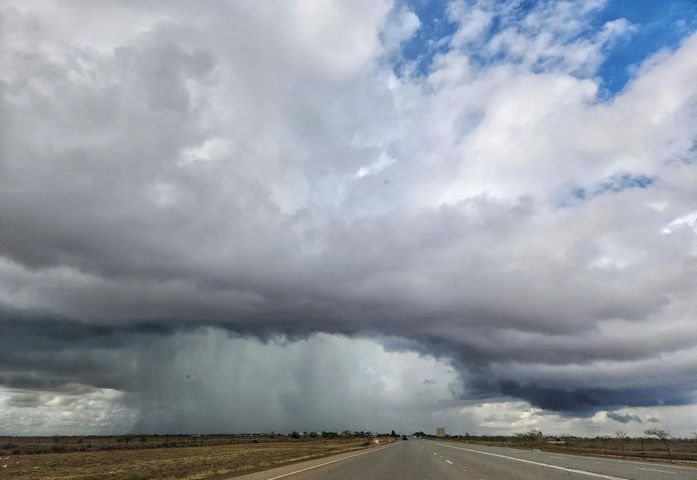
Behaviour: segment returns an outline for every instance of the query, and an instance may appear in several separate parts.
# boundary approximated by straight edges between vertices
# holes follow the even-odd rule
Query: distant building
[[[445,431],[445,427],[437,427],[436,432],[436,436],[439,437],[445,437],[446,435]]]

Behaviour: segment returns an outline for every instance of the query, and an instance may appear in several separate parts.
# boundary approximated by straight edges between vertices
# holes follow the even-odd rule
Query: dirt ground
[[[242,474],[303,460],[364,448],[369,444],[366,438],[350,438],[346,439],[321,439],[222,445],[168,448],[132,449],[105,451],[35,454],[29,455],[7,455],[0,457],[0,479],[32,480],[37,479],[77,479],[81,480],[96,479],[112,480],[177,479],[195,480],[214,479]]]

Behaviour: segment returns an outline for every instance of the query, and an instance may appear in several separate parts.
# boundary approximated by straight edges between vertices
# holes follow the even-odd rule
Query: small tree
[[[533,429],[526,434],[530,439],[531,443],[535,444],[542,440],[543,436],[542,430],[537,429]]]
[[[392,430],[390,436],[393,437],[397,437],[397,435],[395,431],[396,430]]]
[[[656,427],[652,427],[654,428],[647,429],[644,433],[649,436],[654,436],[660,439],[663,443],[667,451],[669,459],[672,463],[672,457],[669,446],[668,441],[671,435],[669,431],[667,430]]]
[[[615,436],[618,440],[620,444],[620,448],[623,453],[624,453],[624,442],[627,438],[628,437],[625,431],[619,429],[614,432]]]
[[[525,444],[529,444],[531,445],[538,442],[543,438],[543,434],[541,430],[534,429],[524,433],[515,433],[515,437],[522,440]]]

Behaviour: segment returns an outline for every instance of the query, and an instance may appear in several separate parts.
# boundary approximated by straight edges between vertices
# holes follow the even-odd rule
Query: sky
[[[507,434],[538,429],[554,434],[605,435],[621,429],[634,436],[655,425],[684,437],[697,430],[697,4],[691,0],[596,0],[578,1],[412,0],[169,2],[5,1],[0,9],[0,434],[226,433],[307,430],[433,431],[443,425],[449,433]]]

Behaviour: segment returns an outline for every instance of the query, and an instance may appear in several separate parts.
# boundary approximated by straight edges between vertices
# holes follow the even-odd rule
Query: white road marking
[[[450,464],[451,464],[452,466],[453,462],[447,459],[445,461]]]
[[[676,472],[669,471],[665,470],[652,469],[650,468],[636,467],[636,469],[640,470],[656,472],[662,473],[675,474]]]
[[[502,458],[545,467],[582,475],[584,475],[607,480],[630,480],[623,477],[619,477],[586,471],[538,462],[494,453],[460,447],[439,443],[439,445],[462,450],[470,452]]]
[[[274,477],[270,477],[265,480],[275,480],[293,475],[314,469],[331,464],[342,461],[359,456],[380,451],[386,448],[390,448],[398,443],[393,443],[393,444],[374,450],[366,451],[345,457],[326,462],[301,469],[291,472],[279,475]]]
[[[608,462],[615,462],[628,464],[639,465],[651,465],[651,463],[647,461],[637,461],[625,460],[609,458],[603,458],[603,461]],[[694,467],[690,467],[675,465],[666,465],[661,467],[663,468],[680,469],[684,469],[694,471]],[[580,458],[584,456],[579,455]],[[599,464],[602,462],[596,462]]]
[[[648,461],[635,461],[623,459],[609,458],[604,457],[602,462],[615,462],[627,464],[640,465],[651,465],[652,463]],[[673,465],[661,465],[661,468],[682,469],[694,471],[694,467],[681,466],[672,464]],[[570,455],[565,458],[569,459],[574,458],[574,459],[579,458],[587,459],[594,458],[592,459],[598,458],[598,455],[585,455],[577,454],[575,455]],[[600,464],[603,463],[599,461],[595,464]],[[535,453],[534,451],[530,451],[530,453]]]

